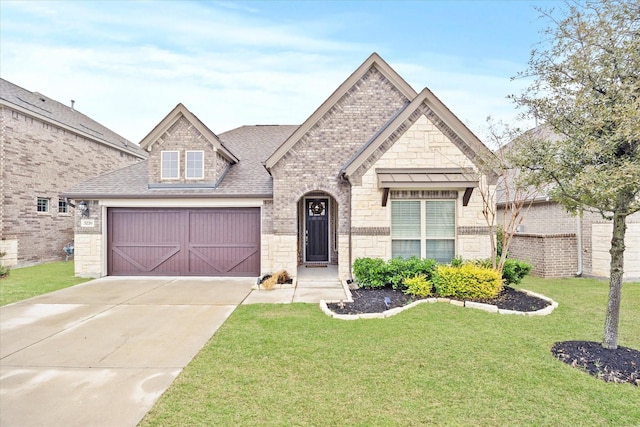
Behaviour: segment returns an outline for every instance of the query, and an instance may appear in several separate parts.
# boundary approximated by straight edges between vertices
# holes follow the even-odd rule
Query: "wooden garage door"
[[[108,239],[108,275],[115,275],[243,276],[258,276],[260,268],[260,208],[163,209],[119,208],[109,208],[107,229]]]

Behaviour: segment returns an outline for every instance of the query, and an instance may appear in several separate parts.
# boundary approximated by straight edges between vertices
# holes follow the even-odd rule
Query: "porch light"
[[[82,201],[78,204],[78,208],[81,213],[81,216],[84,217],[89,217],[90,212],[89,209],[88,203],[86,201]]]

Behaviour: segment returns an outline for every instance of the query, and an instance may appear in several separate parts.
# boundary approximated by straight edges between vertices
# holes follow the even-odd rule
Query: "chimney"
[[[71,100],[71,109],[74,109],[75,100]]]

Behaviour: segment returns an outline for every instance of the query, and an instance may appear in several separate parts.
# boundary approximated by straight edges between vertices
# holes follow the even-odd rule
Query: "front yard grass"
[[[523,287],[549,296],[561,304],[550,316],[530,317],[501,315],[439,303],[420,305],[391,318],[350,321],[334,320],[322,313],[317,305],[305,304],[240,306],[187,367],[141,422],[140,426],[207,425],[387,426],[458,425],[488,426],[501,425],[571,426],[640,425],[640,388],[627,384],[606,383],[556,360],[549,351],[556,341],[575,340],[601,341],[608,288],[608,282],[584,279],[547,280],[529,277],[524,280]],[[619,345],[640,349],[640,283],[627,283],[623,285]]]
[[[4,305],[22,300],[84,282],[90,279],[74,277],[74,266],[73,262],[53,262],[29,267],[12,269],[7,277],[0,279],[0,305]]]

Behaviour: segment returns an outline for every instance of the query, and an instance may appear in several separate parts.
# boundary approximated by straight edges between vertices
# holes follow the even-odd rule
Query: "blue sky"
[[[349,1],[316,2],[260,1],[232,2],[146,1],[46,2],[0,0],[0,75],[11,82],[64,103],[76,100],[75,108],[137,143],[180,101],[217,134],[244,124],[300,124],[373,52],[377,52],[418,91],[427,86],[477,135],[483,137],[487,115],[513,124],[518,112],[506,96],[521,91],[527,82],[510,78],[526,68],[531,50],[542,37],[539,31],[546,24],[534,7],[552,8],[559,3],[550,1]],[[518,124],[526,128],[530,121]]]

